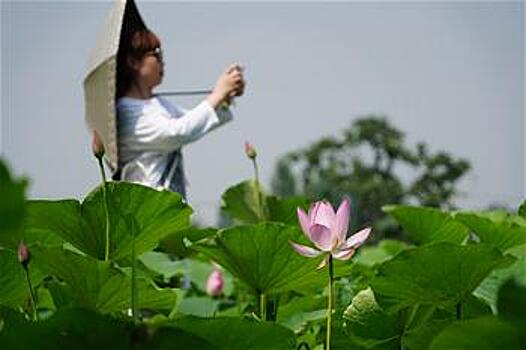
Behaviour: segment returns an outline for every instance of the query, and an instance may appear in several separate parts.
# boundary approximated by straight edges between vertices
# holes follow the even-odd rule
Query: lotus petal
[[[339,248],[342,250],[346,250],[350,248],[352,248],[356,249],[362,245],[366,241],[368,237],[371,232],[371,228],[367,228],[363,229],[346,240],[344,244]]]
[[[327,202],[321,202],[318,208],[315,216],[311,222],[313,224],[317,224],[322,225],[331,229],[334,225],[335,219],[336,219],[336,215],[333,208],[331,204]]]
[[[289,241],[289,242],[295,251],[304,256],[307,257],[311,258],[319,256],[322,252],[310,247],[302,245]]]
[[[350,200],[346,197],[340,205],[336,214],[336,219],[334,227],[335,232],[338,236],[339,242],[344,242],[347,234],[349,224],[350,212]]]
[[[333,239],[332,234],[330,229],[323,225],[315,224],[310,227],[309,232],[310,239],[315,245],[319,249],[323,251],[331,251],[333,244]]]
[[[298,207],[297,209],[297,213],[300,224],[301,227],[306,236],[310,239],[309,233],[310,223],[309,217],[307,215],[302,209]]]
[[[342,260],[347,260],[351,258],[354,254],[355,253],[355,249],[351,248],[350,249],[344,250],[339,250],[332,254],[335,259]]]

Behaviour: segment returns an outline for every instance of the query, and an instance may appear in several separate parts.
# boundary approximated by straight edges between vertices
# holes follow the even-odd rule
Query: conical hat
[[[117,72],[117,57],[120,43],[127,39],[134,31],[146,28],[134,0],[116,0],[113,4],[99,33],[95,47],[90,56],[87,72],[84,83],[86,122],[89,128],[98,132],[105,146],[105,159],[114,173],[118,167],[118,157],[117,126],[115,100]]]

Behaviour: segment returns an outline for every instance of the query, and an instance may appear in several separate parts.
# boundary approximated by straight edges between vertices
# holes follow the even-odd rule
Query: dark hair
[[[117,69],[116,98],[122,97],[129,89],[135,77],[135,72],[128,64],[127,58],[130,57],[140,60],[147,52],[159,47],[160,47],[160,39],[150,30],[146,28],[135,31],[131,35],[126,35],[123,39],[122,37],[117,56]]]

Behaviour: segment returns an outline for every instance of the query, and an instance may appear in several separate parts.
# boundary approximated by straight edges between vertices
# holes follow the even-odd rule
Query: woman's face
[[[134,67],[137,73],[136,78],[140,84],[149,88],[153,88],[161,83],[164,73],[164,63],[163,58],[162,51],[160,47],[152,50],[145,53],[143,57],[138,61]]]

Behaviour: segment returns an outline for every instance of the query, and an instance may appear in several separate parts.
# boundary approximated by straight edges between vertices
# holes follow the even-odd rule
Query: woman
[[[153,89],[162,82],[164,71],[164,64],[160,41],[154,33],[147,29],[142,29],[132,34],[120,46],[117,61],[117,104],[118,126],[119,170],[113,177],[121,180],[141,183],[159,189],[167,189],[180,193],[186,200],[186,186],[181,149],[185,145],[197,140],[210,131],[231,120],[233,116],[228,108],[231,97],[242,96],[245,84],[241,70],[237,65],[230,66],[218,79],[212,93],[194,108],[188,111],[171,104],[167,100],[152,93]]]

